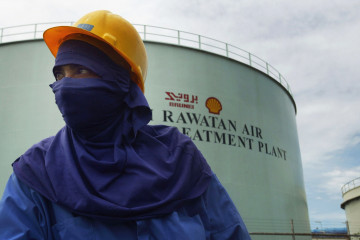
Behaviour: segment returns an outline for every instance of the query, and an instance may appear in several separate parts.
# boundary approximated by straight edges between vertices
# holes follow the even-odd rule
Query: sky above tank
[[[106,9],[123,16],[132,23],[159,26],[195,33],[222,41],[244,49],[264,59],[281,72],[290,84],[297,106],[297,121],[311,225],[322,227],[333,226],[344,226],[345,214],[340,205],[342,200],[341,187],[347,182],[360,176],[360,80],[360,49],[357,45],[360,41],[360,1],[356,0],[304,0],[300,1],[274,0],[270,1],[260,0],[182,0],[138,0],[131,1],[119,0],[85,1],[18,0],[3,0],[0,9],[0,28],[25,24],[52,22],[66,22],[75,21],[88,12],[101,9]]]

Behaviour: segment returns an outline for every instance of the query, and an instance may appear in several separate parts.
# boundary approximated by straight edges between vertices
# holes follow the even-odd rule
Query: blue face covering
[[[96,218],[124,220],[149,218],[169,213],[201,195],[206,189],[212,173],[206,162],[191,140],[178,132],[176,128],[147,125],[151,118],[151,111],[143,94],[136,84],[131,80],[128,72],[114,63],[104,54],[95,47],[80,41],[70,40],[61,45],[54,66],[69,64],[80,64],[95,72],[100,78],[90,78],[78,79],[66,78],[51,84],[57,105],[67,125],[54,136],[46,139],[35,145],[13,163],[14,172],[19,179],[51,201],[63,206],[75,213]]]
[[[118,120],[121,115],[124,108],[123,100],[126,93],[118,86],[117,82],[111,81],[105,81],[101,79],[93,78],[77,79],[65,78],[51,85],[55,96],[56,102],[68,127],[80,135],[86,137],[91,137],[99,133]]]

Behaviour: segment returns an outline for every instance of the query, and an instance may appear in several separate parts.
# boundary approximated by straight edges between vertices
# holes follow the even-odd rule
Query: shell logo
[[[214,97],[210,97],[206,100],[205,105],[208,108],[209,112],[209,113],[216,114],[220,114],[221,109],[222,111],[222,106],[220,101],[216,98]]]

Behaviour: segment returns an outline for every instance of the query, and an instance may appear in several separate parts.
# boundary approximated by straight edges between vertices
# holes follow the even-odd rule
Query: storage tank
[[[359,177],[345,184],[342,188],[342,193],[343,201],[341,205],[341,208],[345,210],[346,218],[348,223],[349,231],[350,234],[356,234],[360,235],[360,177]],[[354,237],[351,239],[360,239],[360,237]]]
[[[195,142],[230,195],[242,216],[250,233],[288,233],[292,232],[310,233],[310,228],[296,123],[296,106],[289,87],[282,76],[270,64],[243,50],[230,45],[201,36],[178,31],[141,25],[137,27],[145,42],[149,60],[148,76],[145,85],[145,93],[153,113],[153,118],[150,124],[163,124],[175,126]],[[0,132],[2,136],[0,140],[0,189],[1,193],[12,170],[11,163],[33,144],[42,139],[56,133],[64,124],[56,105],[49,85],[54,79],[51,72],[54,60],[44,42],[40,39],[41,33],[39,26],[35,26],[34,39],[25,41],[9,41],[0,45],[0,80],[1,84],[0,101]],[[264,236],[252,234],[252,239],[292,239],[292,236]]]

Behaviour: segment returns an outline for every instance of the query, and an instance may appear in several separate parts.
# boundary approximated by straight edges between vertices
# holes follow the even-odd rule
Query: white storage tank
[[[190,42],[189,36],[183,37],[181,31],[175,31],[175,36],[167,40],[152,34],[142,26],[139,30],[143,35],[149,59],[148,75],[145,86],[145,94],[153,111],[153,119],[150,124],[163,124],[175,126],[193,139],[231,196],[243,218],[250,232],[277,232],[288,233],[292,231],[300,233],[310,233],[310,228],[296,123],[296,106],[289,88],[281,75],[266,62],[238,48],[196,35]],[[54,81],[51,71],[54,60],[42,39],[4,43],[0,44],[0,117],[0,159],[0,193],[4,188],[7,180],[12,171],[11,163],[34,143],[57,132],[64,124],[56,105],[52,91],[48,85]],[[253,235],[252,239],[292,239],[292,236],[263,236]]]
[[[355,234],[360,235],[360,177],[359,177],[345,184],[342,188],[342,193],[343,201],[341,205],[341,208],[345,210],[346,218],[348,223],[349,231],[350,234]],[[351,239],[360,239],[360,237],[354,237]]]

